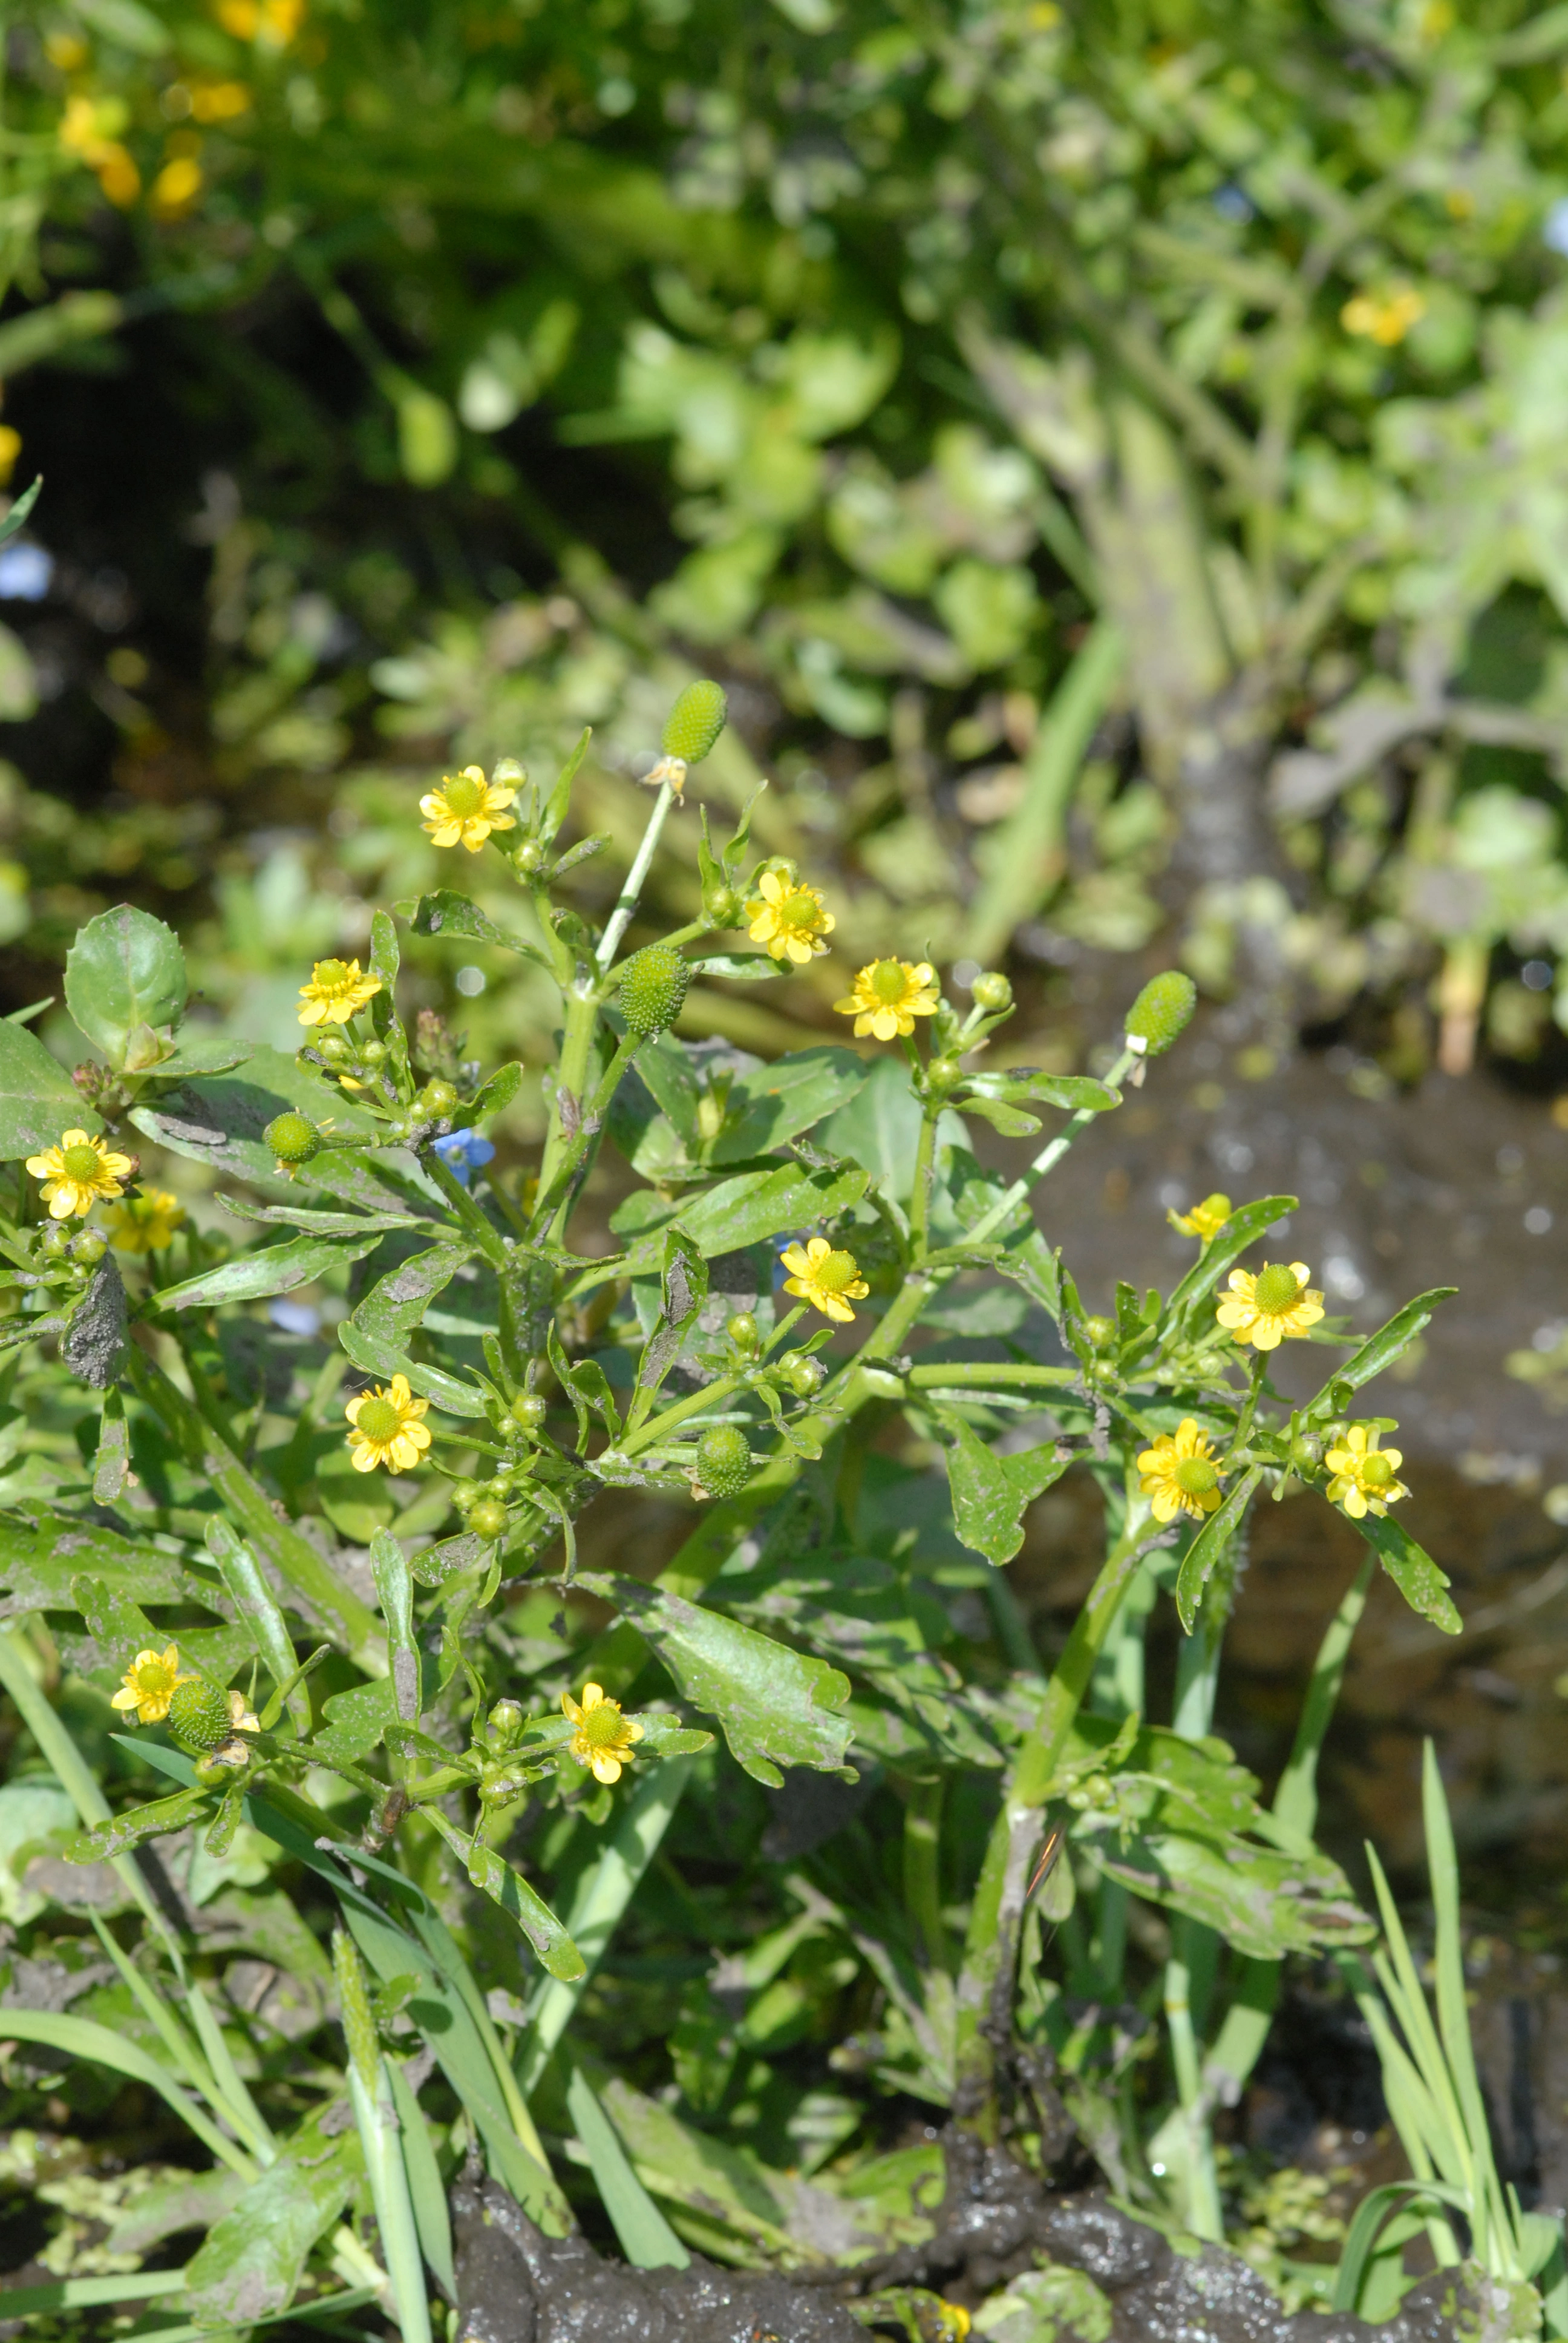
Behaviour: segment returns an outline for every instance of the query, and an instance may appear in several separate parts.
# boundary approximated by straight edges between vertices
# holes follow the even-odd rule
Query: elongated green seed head
[[[655,943],[632,955],[625,964],[618,994],[618,1004],[629,1033],[639,1040],[649,1040],[670,1026],[680,1013],[689,981],[689,967],[677,949],[666,943]]]
[[[1181,971],[1167,970],[1151,979],[1139,993],[1127,1017],[1125,1030],[1130,1040],[1142,1041],[1148,1056],[1158,1056],[1170,1049],[1190,1021],[1196,1005],[1197,990],[1191,977]]]
[[[662,752],[692,766],[703,759],[714,747],[727,721],[727,697],[722,688],[712,680],[698,680],[687,686],[678,697],[666,721],[661,739]]]

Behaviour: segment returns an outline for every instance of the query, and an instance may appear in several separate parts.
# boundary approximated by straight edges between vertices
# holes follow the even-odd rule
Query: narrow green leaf
[[[397,1716],[406,1722],[417,1722],[421,1708],[419,1657],[413,1635],[412,1579],[407,1560],[397,1538],[385,1529],[377,1529],[370,1541],[371,1568],[387,1631],[389,1668]]]
[[[180,1829],[210,1805],[212,1791],[204,1787],[182,1791],[165,1798],[131,1808],[79,1834],[65,1849],[65,1860],[83,1865],[125,1854],[149,1838]]]
[[[386,2060],[402,2137],[403,2155],[412,2210],[423,2258],[449,2303],[457,2299],[447,2197],[427,2118],[410,2085],[403,2061],[390,2056]]]
[[[177,1310],[254,1300],[286,1293],[325,1276],[337,1266],[347,1266],[368,1254],[381,1241],[381,1231],[373,1229],[367,1234],[327,1236],[301,1235],[242,1254],[151,1295],[149,1306],[161,1310]]]
[[[123,1493],[130,1464],[128,1430],[122,1394],[116,1387],[106,1390],[93,1476],[93,1495],[95,1503],[112,1507]]]
[[[276,1687],[294,1684],[286,1698],[287,1711],[298,1735],[308,1735],[313,1722],[309,1694],[297,1681],[297,1663],[294,1644],[280,1610],[252,1552],[220,1517],[213,1519],[206,1528],[205,1542],[215,1561],[240,1619],[251,1637],[256,1652],[270,1673]]]
[[[1409,1605],[1446,1634],[1461,1633],[1463,1622],[1445,1591],[1451,1581],[1433,1560],[1391,1515],[1376,1516],[1369,1513],[1355,1524],[1362,1536],[1374,1549],[1385,1572],[1392,1579]]]
[[[1191,1634],[1202,1592],[1210,1574],[1221,1559],[1241,1525],[1251,1498],[1261,1477],[1261,1468],[1255,1465],[1243,1473],[1189,1544],[1179,1571],[1175,1596],[1179,1617],[1184,1633]]]
[[[1334,1383],[1347,1383],[1358,1389],[1395,1363],[1426,1327],[1438,1306],[1458,1292],[1452,1287],[1428,1290],[1403,1306],[1333,1373],[1313,1403],[1314,1412],[1338,1413],[1330,1397]]]
[[[39,475],[12,503],[9,510],[0,521],[0,547],[21,531],[36,503],[44,484],[43,476]]]
[[[518,1926],[550,1975],[568,1981],[583,1976],[586,1964],[560,1921],[516,1869],[477,1837],[471,1838],[457,1829],[433,1805],[423,1809],[430,1822],[463,1860],[471,1884],[489,1896]]]
[[[522,956],[545,968],[550,967],[547,957],[535,944],[498,926],[490,917],[468,899],[452,890],[438,890],[394,907],[398,915],[407,919],[416,934],[446,937],[493,945]]]
[[[627,2259],[634,2268],[689,2268],[691,2258],[636,2176],[623,2146],[580,2068],[574,2067],[567,2090],[568,2108],[578,2137],[587,2153],[596,2186]]]
[[[548,844],[554,839],[566,817],[569,803],[572,784],[585,757],[592,737],[591,728],[585,728],[557,777],[544,809],[539,830],[540,840]]]

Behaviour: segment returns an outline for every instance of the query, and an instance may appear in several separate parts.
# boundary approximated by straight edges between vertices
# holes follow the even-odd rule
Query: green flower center
[[[580,1729],[590,1748],[600,1750],[611,1749],[618,1745],[625,1736],[625,1720],[618,1707],[603,1702],[584,1713]]]
[[[319,991],[339,991],[347,987],[349,978],[348,965],[338,960],[327,960],[317,964],[315,972],[315,987]]]
[[[1266,1314],[1282,1314],[1292,1309],[1300,1297],[1302,1286],[1294,1272],[1289,1265],[1277,1264],[1264,1267],[1255,1280],[1254,1298],[1257,1308]]]
[[[1219,1476],[1213,1465],[1204,1458],[1191,1456],[1181,1460],[1174,1468],[1173,1478],[1178,1487],[1186,1494],[1196,1497],[1205,1495],[1215,1490],[1219,1484]]]
[[[157,1698],[167,1693],[176,1682],[176,1671],[160,1659],[144,1662],[136,1671],[136,1687],[144,1698]]]
[[[90,1182],[100,1177],[103,1171],[102,1160],[98,1152],[90,1143],[79,1142],[64,1150],[61,1160],[66,1176],[75,1182]]]
[[[906,980],[902,965],[898,960],[883,960],[876,963],[870,971],[869,989],[879,1001],[890,1006],[899,1003],[906,993]]]
[[[1374,1451],[1367,1454],[1361,1467],[1360,1478],[1364,1488],[1383,1489],[1392,1484],[1395,1477],[1393,1470],[1387,1458]]]
[[[784,926],[813,931],[819,920],[819,907],[815,898],[809,891],[799,891],[787,897],[780,907],[779,916]]]
[[[377,1445],[388,1443],[397,1435],[401,1424],[400,1412],[394,1403],[383,1397],[375,1397],[367,1401],[358,1410],[356,1427],[367,1441]]]
[[[465,820],[483,809],[487,795],[487,786],[483,779],[463,773],[445,781],[441,792],[451,813],[459,820]]]
[[[811,1272],[812,1282],[829,1292],[839,1292],[857,1279],[858,1266],[854,1256],[847,1251],[834,1249],[818,1262]]]

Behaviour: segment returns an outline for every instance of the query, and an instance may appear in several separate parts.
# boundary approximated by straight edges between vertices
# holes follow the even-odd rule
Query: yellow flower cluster
[[[1348,335],[1371,340],[1383,347],[1397,347],[1426,313],[1427,303],[1423,295],[1408,286],[1382,295],[1360,294],[1347,301],[1341,311],[1341,322]]]

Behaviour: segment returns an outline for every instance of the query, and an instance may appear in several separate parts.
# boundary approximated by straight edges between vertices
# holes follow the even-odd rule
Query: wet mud
[[[1077,2271],[1091,2282],[1053,2329],[1061,2343],[1506,2343],[1510,2300],[1474,2271],[1437,2273],[1412,2288],[1394,2318],[1373,2326],[1350,2315],[1309,2311],[1287,2315],[1265,2282],[1239,2258],[1214,2247],[1186,2255],[1110,2203],[1101,2192],[1055,2195],[1006,2155],[950,2128],[945,2138],[949,2182],[931,2240],[827,2287],[769,2275],[721,2270],[695,2257],[687,2269],[635,2270],[600,2256],[582,2237],[548,2239],[499,2186],[471,2171],[453,2193],[458,2298],[457,2343],[864,2343],[869,2331],[890,2335],[910,2330],[891,2311],[883,2324],[874,2298],[938,2286],[945,2296],[976,2303],[1030,2270]],[[860,2293],[858,2313],[848,2306],[849,2288]]]

